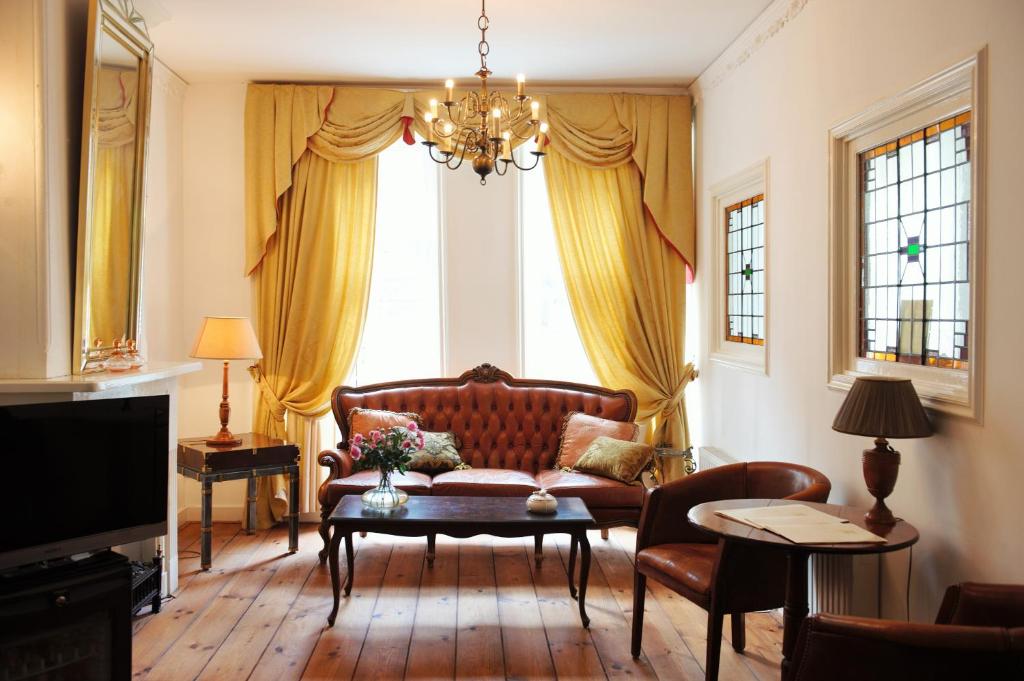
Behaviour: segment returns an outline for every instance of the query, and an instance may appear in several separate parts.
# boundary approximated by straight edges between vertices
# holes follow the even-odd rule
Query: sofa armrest
[[[869,678],[877,681],[900,680],[911,678],[948,679],[971,678],[997,678],[988,674],[1020,669],[1024,656],[1015,640],[1019,633],[1006,628],[924,624],[856,617],[821,614],[808,617],[802,625],[793,655],[788,681],[808,681],[826,678],[834,678],[837,670],[842,670],[842,678]],[[965,670],[976,670],[981,676],[963,676]]]
[[[322,482],[318,490],[318,498],[322,504],[326,496],[325,491],[330,482],[337,479],[347,477],[353,473],[354,461],[346,450],[336,449],[322,450],[317,459],[319,465],[327,467],[329,470],[327,478]]]
[[[670,543],[712,543],[717,541],[716,537],[692,526],[687,519],[687,514],[692,507],[705,502],[734,498],[742,498],[745,493],[742,464],[732,464],[693,474],[645,491],[644,503],[638,528],[636,550],[639,551],[648,546]]]

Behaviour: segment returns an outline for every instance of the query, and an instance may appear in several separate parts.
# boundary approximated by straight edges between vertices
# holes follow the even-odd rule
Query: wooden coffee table
[[[398,510],[390,512],[374,511],[364,508],[360,496],[349,495],[342,498],[328,519],[333,529],[329,555],[333,595],[333,608],[328,618],[329,625],[333,626],[339,609],[340,597],[339,551],[341,540],[345,540],[348,573],[344,587],[345,597],[351,593],[354,573],[354,554],[351,535],[356,532],[370,532],[402,536],[429,536],[441,534],[457,538],[466,538],[482,534],[509,538],[564,533],[572,536],[567,577],[571,597],[578,600],[580,617],[584,627],[590,627],[585,608],[585,599],[591,556],[591,551],[586,532],[595,522],[581,498],[559,498],[557,512],[551,516],[527,512],[525,498],[501,497],[470,497],[410,496],[408,502]],[[577,547],[580,547],[580,573],[578,595],[574,582]]]

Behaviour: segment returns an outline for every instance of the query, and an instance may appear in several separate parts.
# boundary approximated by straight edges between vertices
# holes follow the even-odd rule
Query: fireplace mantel
[[[191,362],[151,362],[137,370],[115,373],[109,372],[81,375],[68,375],[50,378],[28,379],[24,378],[0,379],[0,394],[57,393],[89,393],[105,391],[175,377],[200,370],[201,362]]]

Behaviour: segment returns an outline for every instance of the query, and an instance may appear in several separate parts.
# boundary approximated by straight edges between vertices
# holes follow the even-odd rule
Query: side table
[[[256,478],[263,476],[285,474],[289,482],[289,509],[286,515],[289,525],[289,551],[294,553],[298,548],[298,447],[294,444],[257,433],[240,434],[241,444],[233,447],[214,447],[206,444],[206,438],[189,438],[178,440],[177,469],[180,474],[200,482],[202,486],[201,517],[201,568],[206,571],[211,565],[212,487],[214,482],[243,479],[248,480],[247,503],[247,533],[253,534],[256,522]]]

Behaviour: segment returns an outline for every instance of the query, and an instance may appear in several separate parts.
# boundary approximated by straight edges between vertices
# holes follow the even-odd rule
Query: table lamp
[[[888,444],[887,438],[915,438],[931,436],[932,431],[929,421],[910,379],[879,376],[865,376],[857,378],[835,418],[831,428],[839,432],[875,438],[875,448],[863,450],[863,473],[868,490],[877,501],[865,516],[866,522],[878,525],[894,525],[896,520],[884,500],[893,491],[897,478],[901,455]]]
[[[234,436],[228,428],[230,409],[228,398],[228,382],[229,360],[238,359],[258,359],[263,356],[256,337],[248,318],[244,317],[224,317],[206,316],[200,329],[190,356],[202,359],[223,359],[222,399],[219,409],[221,427],[217,435],[206,440],[208,446],[230,447],[241,444],[241,439]]]

